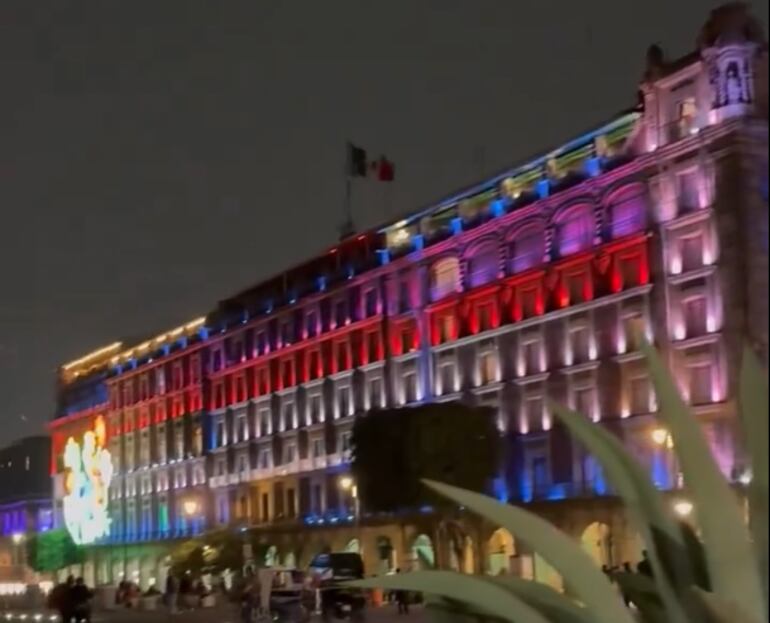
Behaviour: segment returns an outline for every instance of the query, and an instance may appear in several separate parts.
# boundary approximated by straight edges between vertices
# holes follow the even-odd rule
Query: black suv
[[[319,554],[310,562],[309,571],[312,585],[320,589],[320,602],[323,621],[329,621],[333,618],[350,619],[354,621],[363,621],[366,601],[365,594],[359,589],[340,586],[342,582],[364,578],[364,570],[363,561],[360,555],[356,553],[341,552]]]

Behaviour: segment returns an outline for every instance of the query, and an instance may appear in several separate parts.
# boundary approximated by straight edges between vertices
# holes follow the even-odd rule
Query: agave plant
[[[675,517],[669,504],[648,477],[645,470],[625,449],[616,436],[577,413],[555,404],[551,408],[573,435],[599,461],[645,543],[653,572],[652,576],[630,573],[616,575],[619,587],[635,606],[630,610],[616,588],[581,546],[548,522],[521,507],[504,504],[486,496],[429,480],[425,485],[493,523],[506,528],[550,564],[562,576],[566,590],[563,594],[543,584],[510,576],[470,576],[449,571],[429,570],[357,581],[357,587],[415,591],[425,593],[429,609],[442,621],[503,621],[513,623],[757,623],[768,622],[768,392],[766,373],[748,348],[744,356],[740,380],[739,408],[746,449],[753,476],[748,488],[751,519],[747,527],[737,496],[718,468],[697,420],[690,412],[656,350],[645,343],[643,347],[661,407],[658,416],[671,435],[688,492],[692,500],[699,537]]]

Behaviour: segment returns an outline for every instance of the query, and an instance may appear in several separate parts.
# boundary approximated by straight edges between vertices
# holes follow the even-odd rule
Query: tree
[[[83,548],[74,543],[67,529],[56,529],[50,531],[32,535],[26,540],[27,554],[27,561],[31,568],[38,572],[48,572],[55,571],[70,565],[82,563],[86,557]]]
[[[363,509],[368,511],[387,512],[443,504],[440,498],[430,493],[420,482],[420,478],[430,478],[475,491],[485,492],[500,469],[500,436],[496,426],[494,410],[483,407],[472,407],[457,403],[438,403],[415,407],[372,411],[355,421],[352,435],[353,457],[352,468]]]

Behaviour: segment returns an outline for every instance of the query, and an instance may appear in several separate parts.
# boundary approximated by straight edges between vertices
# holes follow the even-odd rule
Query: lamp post
[[[354,520],[355,530],[359,545],[359,555],[363,547],[360,531],[360,503],[357,486],[353,478],[349,476],[342,476],[339,480],[339,484],[341,489],[349,493],[353,500]]]
[[[200,505],[197,499],[193,498],[189,498],[183,501],[182,508],[184,514],[190,522],[191,533],[194,532],[194,528],[193,521],[198,515],[200,511]]]
[[[23,568],[24,562],[23,557],[21,553],[22,551],[21,545],[25,541],[26,535],[22,532],[14,532],[11,537],[14,547],[14,565],[18,566],[23,578],[24,572]]]

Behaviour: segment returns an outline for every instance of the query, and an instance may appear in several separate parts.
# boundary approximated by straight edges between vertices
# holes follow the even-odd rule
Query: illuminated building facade
[[[26,539],[32,535],[49,530],[53,525],[53,518],[48,469],[48,458],[50,454],[50,439],[46,436],[31,436],[0,449],[0,596],[24,591],[26,583],[39,580],[26,563]]]
[[[618,433],[662,489],[677,488],[677,469],[665,435],[653,423],[656,399],[636,345],[637,326],[662,350],[697,416],[726,475],[737,480],[744,476],[740,450],[733,433],[736,371],[745,340],[767,359],[767,55],[762,32],[740,6],[713,12],[692,55],[668,63],[657,48],[650,49],[640,106],[544,155],[386,226],[347,239],[320,256],[226,300],[201,319],[140,344],[116,344],[62,367],[60,417],[52,425],[55,458],[74,428],[98,414],[105,416],[115,473],[111,490],[111,541],[159,543],[214,526],[247,526],[259,531],[273,561],[300,565],[322,546],[362,548],[370,567],[407,564],[415,548],[431,549],[430,536],[418,517],[403,531],[363,516],[361,526],[353,526],[353,501],[340,484],[349,456],[353,417],[375,406],[406,406],[428,401],[460,400],[496,407],[510,458],[494,493],[509,502],[530,504],[584,542],[598,560],[614,564],[637,557],[635,541],[599,468],[554,422],[545,399],[549,395]],[[494,569],[515,555],[523,559],[509,535],[490,531],[482,543],[470,544],[469,561],[453,561],[458,567]],[[200,514],[185,515],[186,500],[199,500]],[[546,578],[544,567],[521,565],[521,571]],[[103,567],[103,577],[125,564],[114,559]]]

